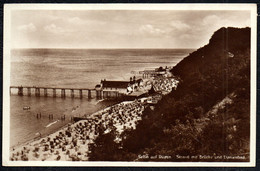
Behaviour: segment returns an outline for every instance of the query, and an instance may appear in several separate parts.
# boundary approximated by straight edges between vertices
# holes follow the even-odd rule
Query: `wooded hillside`
[[[250,123],[250,28],[221,28],[214,33],[208,44],[192,53],[175,66],[171,71],[175,76],[179,76],[181,80],[178,88],[162,98],[156,105],[154,110],[147,108],[144,112],[143,119],[138,124],[136,130],[130,130],[125,133],[125,138],[119,145],[113,141],[113,131],[107,135],[100,136],[95,143],[99,144],[98,148],[93,146],[90,156],[90,160],[101,160],[111,161],[115,160],[124,161],[211,161],[248,161],[249,155]],[[195,157],[199,155],[220,156],[219,158],[207,158]],[[155,155],[170,156],[169,158],[150,157]],[[222,156],[241,156],[237,158],[228,158]],[[147,154],[149,158],[143,158],[139,156]]]

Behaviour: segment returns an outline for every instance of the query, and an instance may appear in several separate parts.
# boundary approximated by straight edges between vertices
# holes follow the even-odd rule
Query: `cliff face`
[[[242,86],[249,86],[250,74],[250,28],[245,28],[241,29],[235,28],[222,28],[215,32],[209,41],[209,44],[192,53],[185,58],[172,69],[172,73],[175,75],[180,76],[183,84],[177,89],[179,89],[174,96],[179,97],[178,95],[183,96],[184,91],[191,93],[196,93],[200,92],[204,96],[199,99],[205,99],[204,106],[207,111],[217,100],[220,100],[233,91]]]
[[[232,159],[218,158],[219,159],[181,158],[177,156],[216,155],[220,156],[229,155],[231,156],[240,155],[245,158],[233,161],[249,161],[249,151],[250,119],[250,28],[221,28],[213,34],[208,44],[194,52],[185,58],[172,69],[172,73],[181,78],[181,82],[176,90],[161,99],[152,112],[148,107],[144,112],[143,119],[137,126],[136,130],[127,132],[119,150],[114,154],[110,154],[114,160],[143,160],[166,161],[232,161]],[[152,158],[146,159],[138,159],[139,154],[172,156],[166,159]]]
[[[241,56],[240,54],[250,50],[250,28],[245,28],[241,29],[235,28],[222,28],[217,30],[210,39],[208,44],[194,52],[185,58],[174,67],[172,71],[175,75],[179,75],[183,79],[188,77],[199,69],[202,69],[203,65],[212,63],[217,62],[228,62],[228,58],[225,57],[231,57],[231,54],[235,55],[236,59],[250,56]]]

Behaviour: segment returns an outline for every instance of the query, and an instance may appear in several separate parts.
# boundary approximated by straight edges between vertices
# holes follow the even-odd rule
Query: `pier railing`
[[[13,94],[12,91],[14,89],[18,90],[17,93],[19,96],[23,96],[25,95],[30,96],[34,95],[37,97],[43,96],[46,97],[51,95],[53,97],[58,97],[58,91],[59,93],[60,91],[60,95],[59,97],[64,98],[68,97],[67,96],[72,98],[76,97],[77,92],[78,94],[78,96],[81,100],[83,97],[83,95],[87,94],[87,96],[89,99],[93,97],[99,98],[114,98],[122,96],[122,94],[117,91],[113,91],[107,92],[109,91],[104,91],[101,89],[78,88],[73,88],[53,87],[45,87],[27,86],[10,86],[10,95]],[[51,94],[48,93],[52,92],[51,93]]]

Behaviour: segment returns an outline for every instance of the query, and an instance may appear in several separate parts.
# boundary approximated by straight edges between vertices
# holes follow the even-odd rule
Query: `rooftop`
[[[130,82],[128,81],[103,81],[102,79],[101,83],[102,83],[104,88],[127,88]]]

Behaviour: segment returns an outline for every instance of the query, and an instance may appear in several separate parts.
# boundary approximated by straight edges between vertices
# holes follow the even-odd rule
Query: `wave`
[[[57,120],[51,123],[44,127],[47,128],[54,124],[58,122],[60,120]]]
[[[95,103],[96,105],[105,100],[106,99],[103,99],[99,100]]]

